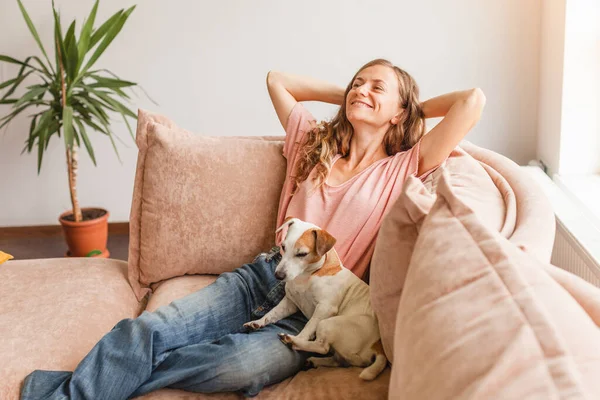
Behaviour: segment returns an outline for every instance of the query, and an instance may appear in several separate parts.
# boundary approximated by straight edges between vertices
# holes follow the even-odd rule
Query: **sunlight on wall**
[[[600,110],[600,42],[600,3],[596,0],[582,0],[578,1],[567,1],[566,6],[564,71],[561,128],[559,174],[564,175],[600,173],[600,123],[598,115]]]

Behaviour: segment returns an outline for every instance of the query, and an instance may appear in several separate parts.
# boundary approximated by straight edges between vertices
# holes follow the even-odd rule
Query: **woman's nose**
[[[366,85],[362,85],[358,87],[358,93],[363,96],[367,96],[368,92]]]

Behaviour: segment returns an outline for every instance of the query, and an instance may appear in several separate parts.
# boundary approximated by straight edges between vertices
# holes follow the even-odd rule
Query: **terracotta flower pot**
[[[106,247],[108,236],[108,221],[109,213],[107,210],[99,208],[82,208],[81,211],[84,216],[84,220],[80,222],[76,222],[65,219],[73,214],[72,209],[61,214],[59,218],[69,250],[65,254],[65,256],[72,257],[85,257],[92,252],[101,252],[90,256],[95,257],[108,258],[110,254]],[[93,219],[85,219],[86,214],[96,214],[103,212],[105,214]]]

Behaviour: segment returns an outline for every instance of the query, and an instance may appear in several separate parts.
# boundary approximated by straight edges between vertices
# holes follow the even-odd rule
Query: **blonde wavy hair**
[[[345,90],[344,101],[336,115],[329,121],[322,121],[317,126],[307,133],[307,138],[304,144],[299,148],[292,194],[296,193],[300,184],[307,179],[312,169],[316,167],[316,174],[313,180],[315,184],[313,190],[320,188],[324,183],[331,168],[333,157],[339,153],[344,157],[348,155],[354,131],[352,126],[346,115],[346,98],[357,75],[366,68],[376,65],[382,65],[393,69],[398,78],[401,109],[406,110],[401,115],[399,122],[389,128],[384,137],[383,142],[386,152],[390,156],[413,147],[425,133],[425,125],[424,116],[419,99],[419,89],[414,79],[405,71],[384,59],[375,59],[362,66],[356,73]]]

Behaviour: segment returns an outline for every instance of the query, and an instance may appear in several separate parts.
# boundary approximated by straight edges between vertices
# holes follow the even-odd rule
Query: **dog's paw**
[[[293,345],[293,336],[283,333],[279,333],[278,336],[281,341],[289,347]]]
[[[251,331],[257,330],[263,327],[258,321],[251,321],[244,324],[243,325],[245,328]]]
[[[309,369],[315,368],[315,364],[313,362],[314,357],[310,357],[305,361],[304,366],[304,368]]]

